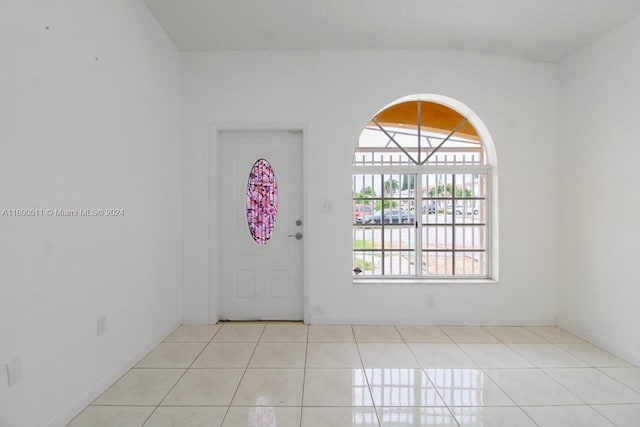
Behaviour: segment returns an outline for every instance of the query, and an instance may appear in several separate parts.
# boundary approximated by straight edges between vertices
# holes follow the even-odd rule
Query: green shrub
[[[363,271],[371,271],[375,268],[373,262],[369,261],[364,261],[360,259],[356,259],[354,268],[359,268]]]

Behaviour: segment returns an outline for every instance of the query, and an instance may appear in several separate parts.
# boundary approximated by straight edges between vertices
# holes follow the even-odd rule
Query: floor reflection
[[[514,402],[481,370],[477,369],[427,369],[426,372],[429,377],[448,406],[515,406]]]
[[[370,400],[370,396],[369,389],[367,381],[364,370],[360,369],[352,369],[352,383],[353,389],[352,402],[352,406],[367,406],[371,405]]]
[[[247,427],[277,427],[277,420],[273,407],[267,406],[269,403],[268,398],[260,396],[256,400],[256,407],[250,409]]]
[[[403,427],[424,426],[458,426],[453,416],[447,408],[438,408],[432,407],[428,408],[420,407],[399,407],[397,408],[381,408],[380,413],[380,422],[385,426]]]
[[[440,398],[425,372],[420,369],[367,369],[366,372],[376,406],[444,406],[444,402]]]
[[[481,370],[471,369],[434,369],[428,371],[439,391],[445,395],[450,396],[452,401],[461,402],[465,402],[466,404],[475,406],[483,404],[483,394],[485,379],[485,375]]]
[[[378,426],[378,420],[375,411],[370,408],[352,408],[352,425],[354,426],[367,427]]]

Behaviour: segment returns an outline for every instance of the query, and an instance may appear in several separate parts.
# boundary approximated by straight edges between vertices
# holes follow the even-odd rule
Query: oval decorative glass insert
[[[250,172],[247,187],[247,201],[246,206],[248,227],[252,237],[258,245],[265,245],[270,239],[275,227],[278,209],[278,190],[275,175],[271,164],[265,159],[261,158],[255,162]]]

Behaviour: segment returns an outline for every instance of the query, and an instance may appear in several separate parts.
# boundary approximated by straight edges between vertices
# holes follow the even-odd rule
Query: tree
[[[452,184],[448,184],[444,185],[440,184],[440,185],[431,188],[428,192],[429,197],[434,197],[439,196],[443,197],[450,196],[454,194],[454,190]],[[468,198],[473,196],[472,190],[468,188],[455,187],[455,198]]]
[[[369,199],[375,197],[376,197],[376,193],[374,189],[370,186],[368,186],[363,188],[360,192],[355,194],[354,197],[358,202],[362,202],[364,198],[365,199]]]
[[[471,189],[467,188],[456,188],[456,192],[455,194],[457,198],[469,198],[473,196]]]
[[[402,186],[401,190],[403,191],[410,190],[415,190],[416,186],[415,184],[416,176],[413,174],[406,174],[402,176]]]
[[[384,182],[383,187],[384,195],[388,197],[393,197],[400,189],[400,183],[396,180],[390,177],[385,181]]]
[[[436,186],[429,189],[428,194],[429,197],[433,198],[437,196],[444,196],[445,194],[445,186],[441,184]]]
[[[469,188],[463,188],[457,187],[454,189],[451,183],[445,185],[441,184],[438,185],[429,189],[428,193],[428,197],[432,198],[441,197],[450,197],[455,194],[455,198],[469,198],[473,196],[473,191]],[[443,200],[437,201],[438,208],[443,208]]]

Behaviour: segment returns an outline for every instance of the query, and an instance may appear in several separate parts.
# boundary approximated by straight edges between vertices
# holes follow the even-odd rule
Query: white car
[[[464,205],[462,204],[456,204],[455,209],[455,214],[457,215],[461,215],[466,212],[466,215],[478,215],[479,212],[478,208],[475,207],[467,203],[466,210]],[[447,214],[452,214],[453,212],[452,205],[448,205],[446,209]]]

